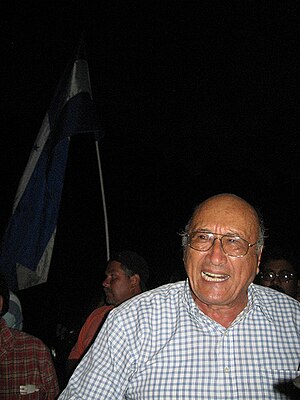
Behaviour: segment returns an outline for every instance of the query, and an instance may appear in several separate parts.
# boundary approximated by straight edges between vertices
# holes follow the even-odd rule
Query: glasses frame
[[[252,247],[258,243],[258,241],[255,242],[251,244],[245,239],[237,235],[223,234],[224,235],[211,232],[207,232],[199,231],[196,230],[187,235],[187,245],[191,248],[197,251],[202,252],[206,252],[210,250],[214,245],[216,239],[220,240],[222,251],[223,251],[225,255],[236,258],[241,258],[247,255],[248,252],[250,247]],[[247,243],[246,253],[242,255],[232,255],[228,253],[224,250],[223,243],[222,241],[223,237],[227,237],[236,238],[240,239],[246,243]],[[214,239],[211,244],[209,248],[205,250],[200,250],[192,246],[191,243],[192,235],[196,233],[198,233],[196,232],[211,235],[212,235]]]
[[[297,280],[297,278],[296,274],[292,272],[287,270],[283,270],[278,273],[272,270],[269,270],[262,272],[262,270],[259,274],[261,279],[265,281],[270,283],[277,279],[275,278],[278,278],[280,282],[281,283],[288,283],[294,280]],[[275,277],[270,280],[267,280],[263,278],[263,275],[267,273],[273,273]],[[280,274],[285,273],[286,273],[290,274],[291,278],[287,280],[281,280],[280,275]]]

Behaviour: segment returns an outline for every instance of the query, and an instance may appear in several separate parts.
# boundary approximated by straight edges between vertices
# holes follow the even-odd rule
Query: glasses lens
[[[231,236],[223,236],[221,240],[222,242],[222,246],[225,253],[231,256],[236,257],[241,257],[245,255],[246,255],[247,251],[248,251],[249,245],[247,241],[239,237]]]
[[[288,271],[281,271],[279,274],[279,278],[281,282],[288,282],[294,279],[294,274]]]
[[[261,274],[261,278],[266,281],[271,281],[275,279],[276,277],[276,275],[274,271],[265,271],[267,272],[262,272]]]
[[[288,282],[295,279],[295,275],[291,272],[284,270],[279,272],[278,274],[271,270],[261,273],[261,276],[263,280],[268,281],[272,281],[277,277],[278,277],[279,281],[283,283],[284,282]]]
[[[214,240],[214,236],[212,234],[203,232],[200,232],[194,231],[189,238],[189,243],[190,247],[200,251],[205,251],[209,250],[212,245]]]
[[[237,236],[225,235],[220,238],[222,246],[223,251],[228,255],[234,257],[242,257],[247,254],[249,247],[249,243],[245,240]],[[212,247],[215,240],[215,235],[212,233],[203,232],[199,231],[194,231],[189,237],[188,242],[189,246],[196,250],[201,251],[208,251]]]

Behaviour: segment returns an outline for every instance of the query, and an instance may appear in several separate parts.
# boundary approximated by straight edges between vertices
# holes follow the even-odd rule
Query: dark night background
[[[111,251],[115,249],[132,249],[143,255],[151,267],[151,287],[167,282],[172,272],[182,267],[179,231],[183,229],[195,205],[208,196],[225,191],[239,194],[261,210],[268,230],[267,245],[278,243],[292,246],[297,251],[300,243],[299,232],[300,213],[298,209],[300,170],[299,163],[300,147],[298,118],[299,112],[298,78],[299,72],[299,29],[297,1],[274,2],[268,1],[112,1],[84,2],[10,2],[1,8],[2,52],[1,70],[2,92],[1,177],[2,187],[0,225],[2,235],[9,218],[17,186],[58,81],[84,30],[93,93],[105,134],[99,144],[107,207]],[[26,330],[51,344],[57,322],[68,324],[81,322],[86,313],[93,295],[98,291],[106,261],[103,209],[94,141],[92,137],[73,137],[71,143],[53,258],[47,283],[18,293],[23,305]]]

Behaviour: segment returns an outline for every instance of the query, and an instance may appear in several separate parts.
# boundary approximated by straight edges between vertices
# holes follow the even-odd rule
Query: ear
[[[258,274],[260,270],[259,267],[261,260],[262,254],[262,250],[263,250],[262,248],[258,254],[257,259],[257,267],[256,274]]]
[[[137,274],[135,274],[131,276],[130,279],[131,284],[131,288],[136,289],[134,288],[140,287],[140,276]]]

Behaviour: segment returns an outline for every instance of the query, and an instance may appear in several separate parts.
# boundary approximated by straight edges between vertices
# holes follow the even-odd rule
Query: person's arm
[[[50,352],[45,345],[41,358],[40,369],[41,376],[43,383],[43,388],[47,395],[46,400],[52,400],[57,399],[59,392],[59,386],[56,371],[52,359]]]

